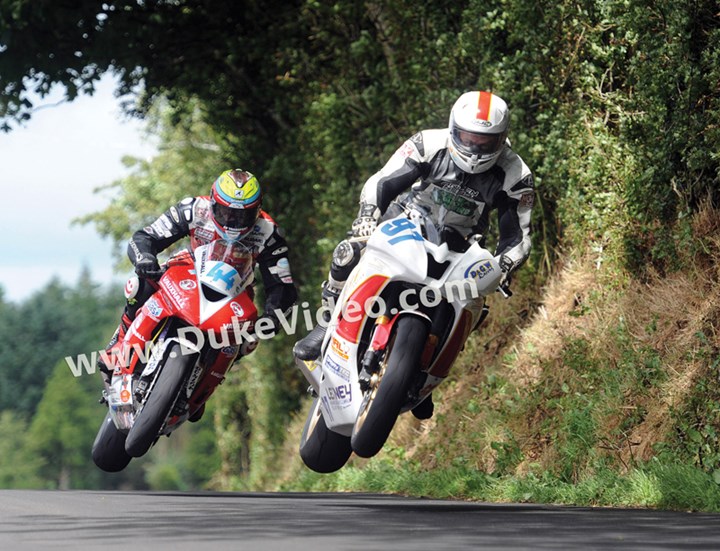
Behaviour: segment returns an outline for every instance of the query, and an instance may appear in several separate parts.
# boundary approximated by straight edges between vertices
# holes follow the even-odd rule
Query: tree
[[[473,0],[414,3],[404,0],[381,2],[321,1],[140,0],[63,2],[0,0],[0,115],[11,125],[32,113],[24,93],[28,87],[44,94],[53,82],[67,86],[69,97],[89,91],[102,72],[113,71],[120,79],[120,94],[140,90],[136,112],[147,113],[160,100],[161,156],[149,164],[135,162],[136,173],[118,184],[123,193],[108,210],[86,219],[122,244],[133,229],[185,194],[204,192],[223,164],[238,165],[257,174],[266,192],[264,207],[288,231],[294,273],[304,299],[316,305],[333,246],[343,237],[355,212],[360,187],[401,142],[421,128],[445,126],[450,106],[460,92],[473,88],[496,90],[511,105],[511,143],[536,174],[538,205],[534,212],[535,244],[530,273],[541,278],[552,269],[556,249],[592,246],[632,265],[634,277],[642,277],[646,268],[673,270],[676,249],[687,243],[672,222],[685,217],[707,193],[719,201],[720,27],[712,0],[680,1],[670,9],[648,0],[566,0],[530,3],[518,0]],[[245,420],[247,412],[269,411],[252,401],[270,395],[269,403],[292,407],[299,399],[297,382],[269,376],[262,392],[242,391],[243,406],[227,418]],[[276,418],[254,420],[277,439],[281,435]],[[271,347],[255,361],[271,370],[276,365]],[[262,441],[265,436],[244,427],[244,437]]]
[[[44,482],[39,475],[43,460],[27,448],[27,435],[28,424],[22,417],[10,410],[0,411],[0,457],[4,458],[0,464],[0,488],[44,488]]]
[[[297,18],[300,2],[182,0],[178,2],[126,0],[104,2],[89,0],[77,2],[3,0],[0,5],[0,73],[2,80],[0,95],[0,114],[7,130],[12,120],[21,121],[30,117],[33,106],[27,95],[28,89],[45,96],[55,82],[64,86],[69,100],[81,93],[92,94],[95,82],[106,72],[113,72],[120,80],[119,95],[127,95],[143,89],[139,105],[130,107],[144,113],[158,96],[165,95],[179,106],[195,95],[211,106],[213,122],[227,133],[238,135],[248,131],[263,139],[287,124],[283,110],[271,108],[275,100],[271,88],[277,88],[275,64],[266,61],[296,39]],[[263,157],[250,160],[257,167]]]
[[[81,377],[73,377],[64,361],[56,364],[44,390],[43,395],[29,429],[29,447],[35,455],[43,460],[42,476],[52,486],[61,489],[98,487],[101,472],[93,465],[90,452],[95,435],[105,414],[97,401],[99,376],[85,375]]]
[[[45,382],[56,363],[67,356],[90,353],[104,346],[117,323],[122,301],[122,295],[119,289],[104,289],[91,281],[89,272],[85,271],[81,276],[76,287],[71,288],[55,280],[18,306],[0,304],[0,376],[4,382],[0,389],[0,410],[11,409],[29,415],[33,414],[41,398]]]
[[[120,191],[105,209],[77,220],[79,224],[93,223],[100,234],[111,238],[116,245],[118,259],[125,259],[127,242],[132,233],[155,220],[159,215],[184,197],[208,194],[212,183],[224,169],[238,166],[238,159],[228,157],[218,144],[222,142],[221,136],[204,120],[203,110],[197,101],[192,101],[180,114],[165,102],[160,102],[150,111],[148,131],[157,137],[159,153],[150,161],[129,157],[124,158],[124,164],[132,170],[130,175],[106,186]]]

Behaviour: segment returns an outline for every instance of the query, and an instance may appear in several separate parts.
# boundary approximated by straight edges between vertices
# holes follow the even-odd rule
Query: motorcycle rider
[[[488,229],[490,211],[497,210],[499,234],[495,255],[503,273],[500,285],[508,285],[512,273],[525,262],[530,252],[530,221],[534,198],[533,174],[517,153],[512,150],[508,141],[509,111],[506,102],[495,94],[485,91],[471,91],[461,95],[451,109],[448,128],[423,130],[406,140],[381,169],[367,180],[361,192],[359,211],[349,233],[353,241],[343,240],[334,251],[329,275],[322,288],[322,301],[326,312],[331,310],[353,268],[357,265],[367,240],[393,201],[399,198],[401,205],[415,204],[424,207],[436,217],[442,210],[444,224],[462,238],[485,233]],[[327,326],[319,323],[307,336],[296,343],[293,352],[300,360],[312,360],[318,358]],[[411,411],[418,419],[426,419],[432,416],[434,406],[430,396]]]
[[[288,256],[288,247],[281,229],[269,215],[261,209],[262,193],[258,180],[252,173],[238,168],[222,172],[212,185],[209,196],[188,197],[172,206],[150,225],[135,232],[129,242],[127,252],[137,274],[129,279],[125,288],[126,305],[119,325],[106,349],[109,355],[113,347],[119,346],[141,307],[157,289],[156,281],[163,273],[157,258],[157,254],[189,235],[191,250],[220,239],[233,243],[241,243],[249,249],[260,271],[265,291],[264,317],[272,320],[275,332],[280,327],[276,311],[285,312],[296,302],[297,292],[292,278]],[[257,345],[256,341],[242,343],[227,360],[226,370],[234,362],[253,351]],[[112,374],[101,358],[97,365],[108,384]]]

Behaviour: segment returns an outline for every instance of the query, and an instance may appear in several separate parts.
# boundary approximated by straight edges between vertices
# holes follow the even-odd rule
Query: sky
[[[55,276],[72,287],[76,284],[83,268],[88,267],[95,282],[124,281],[128,274],[113,273],[110,241],[102,239],[95,230],[94,225],[70,225],[75,218],[101,210],[109,204],[112,194],[108,191],[94,193],[95,188],[111,183],[129,173],[120,160],[126,155],[150,159],[156,152],[150,140],[144,136],[144,122],[123,117],[120,107],[120,100],[114,97],[115,80],[107,74],[100,82],[94,96],[80,96],[73,101],[50,106],[63,100],[63,89],[57,86],[49,96],[40,100],[40,105],[49,105],[34,112],[30,121],[6,134],[0,131],[0,244],[0,283],[5,301],[20,303],[45,286]]]

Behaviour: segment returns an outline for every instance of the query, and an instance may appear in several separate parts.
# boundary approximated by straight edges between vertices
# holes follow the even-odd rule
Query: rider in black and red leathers
[[[322,297],[327,312],[339,295],[352,269],[356,266],[364,246],[356,239],[369,237],[393,201],[422,205],[450,231],[447,235],[461,240],[475,234],[485,234],[488,228],[490,211],[497,211],[499,235],[495,254],[503,273],[502,283],[509,281],[510,274],[526,260],[530,251],[530,218],[534,200],[533,176],[523,160],[511,148],[507,139],[509,116],[506,102],[490,92],[467,92],[457,100],[451,111],[448,128],[421,131],[403,143],[381,170],[369,178],[362,189],[359,214],[352,226],[352,241],[342,241],[335,249],[328,279],[323,285]],[[295,344],[294,353],[300,360],[311,360],[318,357],[326,328],[319,324],[313,331]],[[426,400],[418,406],[430,411],[413,411],[420,419],[432,415],[432,401]]]
[[[184,237],[189,237],[191,249],[221,239],[232,242],[240,242],[249,249],[259,268],[265,291],[264,317],[273,321],[276,331],[279,325],[277,312],[287,312],[297,300],[297,292],[292,278],[288,256],[288,247],[281,230],[271,217],[261,209],[262,193],[256,177],[247,171],[236,169],[223,172],[213,184],[210,195],[186,198],[170,208],[150,225],[135,232],[129,242],[128,255],[135,268],[137,276],[129,279],[125,291],[127,302],[119,327],[108,345],[108,350],[121,341],[140,308],[157,289],[153,282],[163,274],[156,255]],[[257,342],[239,346],[231,362],[252,351]],[[101,360],[98,367],[108,377],[108,369]]]

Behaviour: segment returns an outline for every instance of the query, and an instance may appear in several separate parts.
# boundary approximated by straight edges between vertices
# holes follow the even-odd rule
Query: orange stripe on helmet
[[[479,120],[483,120],[485,121],[489,120],[490,114],[490,106],[492,97],[492,93],[480,91],[479,96],[478,105],[476,118]]]

